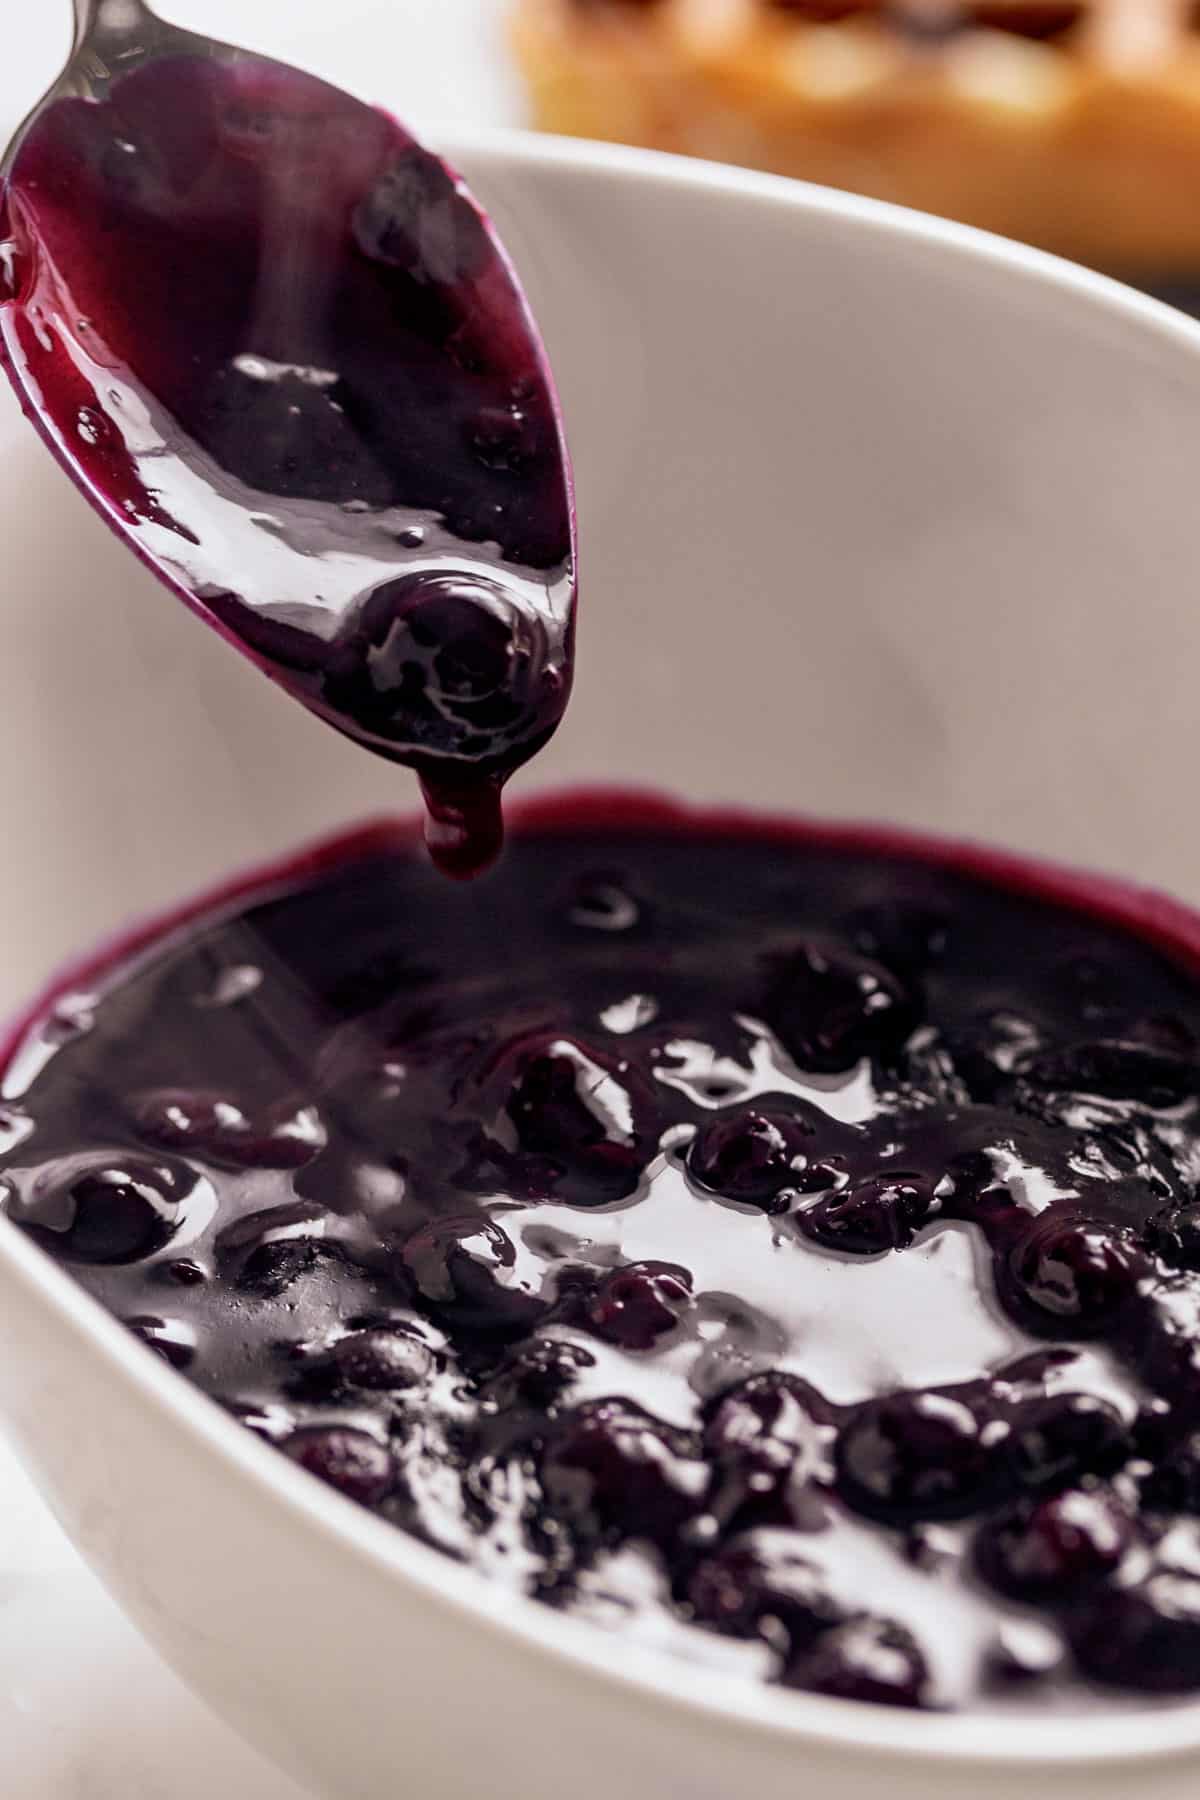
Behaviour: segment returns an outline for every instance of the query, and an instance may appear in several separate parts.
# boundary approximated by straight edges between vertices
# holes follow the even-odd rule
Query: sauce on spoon
[[[570,692],[574,583],[570,478],[555,401],[536,329],[503,249],[459,180],[394,121],[311,76],[241,53],[231,62],[184,55],[154,60],[113,83],[104,102],[59,99],[38,118],[20,146],[0,208],[0,352],[36,424],[106,517],[177,592],[298,700],[352,739],[417,771],[427,800],[429,850],[447,873],[470,875],[491,861],[502,843],[501,786],[554,732]]]

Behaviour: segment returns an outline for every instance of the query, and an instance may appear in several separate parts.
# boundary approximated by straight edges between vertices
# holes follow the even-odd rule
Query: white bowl
[[[461,149],[459,159],[505,231],[544,325],[568,410],[581,501],[585,576],[580,682],[567,725],[527,780],[635,779],[689,795],[888,820],[1092,864],[1200,900],[1200,836],[1190,827],[1196,747],[1195,466],[1200,440],[1200,329],[1112,284],[1023,250],[915,216],[771,179],[629,152],[508,137]],[[1051,1779],[1058,1800],[1183,1800],[1200,1774],[1200,1705],[1067,1720],[913,1716],[742,1685],[663,1659],[507,1594],[343,1501],[254,1439],[152,1357],[11,1226],[0,1220],[0,1409],[57,1515],[149,1640],[236,1728],[321,1793],[344,1800],[457,1800],[485,1789],[494,1800],[728,1800],[793,1800],[798,1791],[835,1800],[1010,1800]],[[64,956],[200,885],[400,798],[404,778],[342,743],[234,658],[145,577],[77,499],[6,403],[0,410],[0,530],[8,587],[0,697],[7,859],[0,890],[0,1007],[16,1007]]]

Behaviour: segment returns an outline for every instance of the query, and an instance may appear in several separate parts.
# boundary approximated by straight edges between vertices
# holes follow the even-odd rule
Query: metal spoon
[[[16,133],[0,162],[0,358],[29,416],[75,483],[135,552],[175,592],[305,704],[358,741],[417,770],[430,803],[433,854],[456,873],[472,872],[498,849],[500,785],[556,728],[569,694],[574,592],[574,529],[568,460],[543,346],[513,271],[488,222],[456,174],[387,115],[287,65],[163,24],[141,0],[75,0],[75,45],[62,75]]]

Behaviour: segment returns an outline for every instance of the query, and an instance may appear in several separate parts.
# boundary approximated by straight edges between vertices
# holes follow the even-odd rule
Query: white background
[[[136,1638],[82,1567],[0,1443],[0,1795],[10,1800],[300,1800],[299,1790],[273,1773],[215,1722]],[[428,130],[520,122],[520,99],[504,55],[503,0],[176,0],[159,8],[175,22],[250,45],[310,67]],[[54,76],[69,37],[69,0],[0,0],[0,140]],[[410,1782],[411,1800],[420,1800],[419,1782]]]

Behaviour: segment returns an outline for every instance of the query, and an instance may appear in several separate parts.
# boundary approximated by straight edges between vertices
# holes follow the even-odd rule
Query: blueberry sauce
[[[400,826],[370,829],[239,887],[82,973],[42,1005],[9,1050],[0,1120],[0,1189],[7,1214],[155,1352],[302,1468],[425,1541],[547,1604],[679,1655],[803,1690],[907,1707],[1076,1709],[1195,1694],[1200,1673],[1200,931],[1159,904],[1036,870],[896,840],[680,812],[660,803],[611,798],[532,808],[486,890],[444,886]]]
[[[167,583],[295,697],[346,735],[417,770],[429,803],[429,849],[451,874],[473,874],[500,848],[500,786],[553,733],[567,702],[571,671],[573,527],[566,456],[540,342],[513,273],[487,222],[452,172],[387,116],[302,73],[242,54],[230,62],[183,54],[156,60],[113,82],[103,103],[64,98],[42,115],[25,139],[0,198],[0,359],[47,440],[109,520]]]

